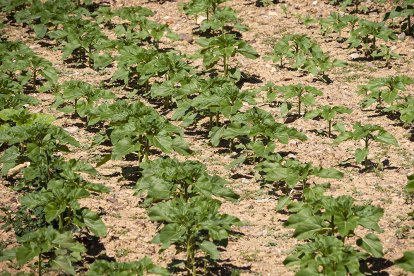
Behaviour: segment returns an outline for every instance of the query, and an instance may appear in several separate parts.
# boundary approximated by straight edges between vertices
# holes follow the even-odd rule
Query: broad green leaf
[[[344,131],[346,132],[342,132],[334,141],[335,144],[338,144],[344,141],[346,141],[353,138],[353,136],[352,132]],[[341,125],[339,124],[334,125],[340,127]],[[336,128],[334,129],[338,129],[340,128]]]
[[[65,205],[58,206],[55,202],[50,202],[50,203],[46,205],[44,209],[45,217],[46,221],[48,222],[52,222],[54,220],[67,209]]]
[[[172,138],[168,136],[156,135],[154,136],[149,136],[147,137],[150,143],[154,146],[160,149],[162,152],[169,153],[173,151],[172,144]]]
[[[381,131],[374,139],[379,142],[388,144],[396,146],[398,146],[398,142],[394,136],[388,132],[384,131]]]
[[[363,248],[364,249],[373,256],[377,258],[379,258],[383,256],[383,248],[381,242],[377,236],[375,234],[369,233],[364,237],[357,240],[357,245]]]
[[[139,144],[135,143],[129,138],[125,137],[117,142],[113,147],[112,153],[112,157],[111,158],[116,160],[120,159],[129,154],[138,151],[140,147]]]
[[[76,273],[76,272],[73,267],[71,262],[67,256],[58,256],[52,260],[50,262],[53,268],[64,271],[65,272],[71,275],[75,275]]]
[[[106,226],[98,214],[86,208],[82,209],[82,214],[83,220],[88,229],[98,237],[102,237],[106,236],[107,232]]]
[[[288,205],[292,202],[292,201],[289,196],[282,196],[278,199],[277,203],[276,208],[277,211],[281,211],[282,210]]]
[[[223,127],[213,127],[209,134],[211,143],[214,147],[217,147],[219,144],[223,134],[226,129],[224,125]]]
[[[414,193],[414,174],[407,176],[408,181],[406,187],[405,186],[405,191],[408,193]]]
[[[359,225],[377,232],[381,232],[382,231],[378,224],[378,222],[383,215],[385,211],[381,208],[370,205],[366,205],[364,206],[357,206],[356,209],[356,214],[360,217],[359,222],[358,220]]]
[[[300,240],[312,238],[323,230],[323,226],[320,223],[316,218],[308,218],[303,221],[295,227],[295,229],[294,236],[298,239],[302,239]]]
[[[319,172],[314,175],[316,175],[322,178],[340,179],[342,178],[344,174],[341,172],[335,169],[331,168],[322,168]]]
[[[368,155],[369,152],[367,148],[361,148],[363,149],[358,148],[357,150],[356,148],[355,154],[355,158],[357,163],[360,163],[365,160],[365,159]]]
[[[0,163],[2,163],[2,168],[1,173],[2,175],[6,175],[10,169],[11,169],[16,166],[17,161],[20,155],[20,153],[17,147],[16,146],[12,146],[4,151],[3,155],[0,158]]]
[[[182,238],[185,233],[186,229],[183,227],[175,223],[171,223],[173,224],[169,224],[165,225],[153,239],[152,242],[157,243],[161,243],[162,245],[162,249],[166,249],[167,248],[173,243]]]
[[[39,39],[44,38],[44,37],[46,34],[48,30],[46,26],[43,24],[35,24],[37,25],[33,25],[33,29],[36,34],[36,37]]]
[[[405,253],[404,251],[403,257],[400,258],[395,261],[395,265],[409,272],[414,272],[414,251],[406,251]]]
[[[29,247],[29,245],[23,245],[25,246],[18,247],[16,251],[16,259],[19,265],[22,265],[26,263],[39,255],[41,252],[40,248],[35,246],[36,247]]]
[[[339,234],[343,237],[345,237],[349,235],[349,233],[352,233],[358,225],[359,216],[348,216],[345,218],[341,218],[335,217],[335,223],[337,226]]]
[[[220,255],[216,245],[213,243],[209,241],[203,241],[203,242],[199,244],[200,249],[206,253],[214,260],[215,260],[219,259]]]

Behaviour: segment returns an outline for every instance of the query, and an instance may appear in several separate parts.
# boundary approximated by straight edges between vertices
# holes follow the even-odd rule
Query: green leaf
[[[45,217],[45,218],[47,222],[51,222],[55,219],[66,210],[66,206],[65,205],[61,206],[57,206],[55,202],[50,202],[50,203],[46,205],[44,209]]]
[[[322,168],[319,172],[314,175],[321,177],[322,178],[340,179],[342,178],[344,174],[338,170],[331,168]]]
[[[203,242],[199,244],[200,249],[210,256],[213,260],[215,260],[219,259],[220,255],[216,245],[213,243],[209,241],[203,241]]]
[[[37,25],[33,25],[33,29],[36,34],[36,37],[39,39],[44,38],[44,37],[46,34],[48,30],[46,26],[43,24],[35,24]]]
[[[414,174],[407,176],[408,181],[406,187],[405,186],[405,191],[408,193],[414,193]]]
[[[98,237],[102,237],[106,236],[107,232],[106,226],[98,214],[86,208],[82,208],[82,217],[84,222],[88,229]]]
[[[111,64],[113,59],[111,55],[107,53],[102,54],[96,53],[94,53],[93,56],[93,67],[96,69],[104,68]]]
[[[237,158],[233,160],[227,165],[224,167],[227,169],[231,169],[236,167],[244,163],[245,162],[247,157],[244,155],[242,155]]]
[[[353,136],[352,132],[346,131],[342,132],[334,141],[335,144],[338,144],[344,141],[346,141],[353,138]],[[341,124],[336,124],[334,129],[341,130]]]
[[[306,112],[305,116],[303,117],[306,119],[312,119],[320,115],[321,113],[322,112],[318,109],[314,110],[313,110],[309,112]]]
[[[16,248],[8,249],[8,250],[0,248],[0,262],[9,261],[11,261],[16,258]]]
[[[355,158],[357,163],[362,163],[368,155],[369,152],[367,148],[363,148],[363,149],[358,148],[357,150],[356,148],[355,154]]]
[[[133,153],[139,150],[140,147],[139,144],[134,143],[130,138],[126,137],[117,142],[113,147],[112,154],[112,159],[118,160],[122,158],[128,154]]]
[[[312,217],[302,221],[302,222],[295,227],[295,229],[294,236],[298,239],[307,239],[312,238],[320,232],[323,231],[323,227],[318,219],[314,217]]]
[[[374,139],[379,142],[396,146],[398,146],[398,142],[394,136],[388,132],[384,131],[380,131],[380,132]]]
[[[1,171],[2,175],[6,175],[11,168],[15,167],[18,159],[20,155],[20,153],[17,147],[16,146],[12,146],[4,151],[3,155],[0,158],[0,163],[2,163],[3,164],[2,169]]]
[[[185,228],[177,224],[173,223],[165,225],[153,239],[152,242],[155,243],[161,243],[162,245],[162,249],[166,249],[167,248],[173,243],[180,239],[185,233]],[[152,216],[150,212],[150,219],[151,217]]]
[[[409,272],[414,272],[414,251],[406,251],[405,253],[404,251],[403,257],[400,258],[395,261],[395,265]]]
[[[110,159],[111,161],[111,154],[108,154],[106,155],[99,160],[98,161],[96,165],[98,167],[102,166],[103,165],[109,161]]]
[[[19,265],[22,265],[26,263],[36,257],[41,253],[40,248],[36,247],[22,246],[16,249],[16,258]]]
[[[221,127],[213,127],[210,132],[209,134],[211,143],[214,147],[217,147],[219,144],[224,132],[225,132],[226,128],[225,126]]]
[[[56,70],[52,67],[46,67],[48,68],[44,68],[41,72],[41,75],[48,81],[53,83],[57,83],[58,79],[58,75]]]
[[[356,213],[360,218],[358,223],[362,226],[377,232],[381,232],[382,231],[378,224],[378,222],[383,215],[385,211],[381,208],[370,205],[364,205],[362,206],[357,206],[356,209]]]
[[[373,256],[377,258],[379,258],[383,256],[383,248],[381,242],[377,236],[375,234],[369,233],[364,237],[357,240],[357,245],[361,247]]]
[[[349,216],[345,218],[339,217],[335,217],[335,223],[337,226],[339,234],[343,237],[345,237],[349,235],[349,233],[352,233],[358,225],[359,217],[357,216]]]
[[[277,203],[276,210],[279,211],[283,210],[286,206],[292,202],[292,201],[289,196],[282,196],[278,199]]]
[[[154,146],[160,149],[162,152],[169,153],[173,151],[172,144],[172,139],[170,136],[166,136],[156,135],[157,136],[153,136],[147,137],[150,143]]]
[[[129,262],[110,262],[103,260],[97,260],[90,266],[89,270],[86,275],[89,276],[115,275],[124,276],[140,276],[150,274],[150,275],[154,274],[158,275],[169,276],[170,274],[167,270],[156,265],[147,257],[141,258],[141,260]]]
[[[65,272],[71,275],[75,275],[76,273],[69,258],[66,256],[58,256],[55,258],[50,262],[53,268],[64,271]]]

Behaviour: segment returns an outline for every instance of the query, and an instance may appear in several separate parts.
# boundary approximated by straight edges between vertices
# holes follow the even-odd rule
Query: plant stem
[[[365,148],[368,152],[369,143],[369,139],[368,137],[364,139],[365,144]],[[364,164],[365,169],[369,168],[368,167],[368,153],[365,157]]]
[[[192,236],[190,235],[187,239],[187,260],[186,265],[188,273],[186,274],[189,276],[196,276],[196,274],[195,259],[194,261],[195,256],[193,240]],[[190,234],[191,229],[189,227],[187,230],[187,234]]]
[[[89,45],[88,52],[88,67],[91,68],[92,68],[92,55],[91,57],[92,51],[92,45]]]
[[[47,172],[46,173],[47,181],[46,185],[48,183],[51,177],[50,167],[51,159],[50,154],[49,156],[48,152],[46,152],[46,156],[47,168],[46,167]]]
[[[227,55],[225,55],[223,61],[224,72],[224,76],[227,77],[228,73],[228,66]]]
[[[167,96],[164,101],[164,108],[167,109],[170,107],[171,97],[172,96]]]
[[[33,70],[33,86],[35,89],[36,85],[37,71],[35,67]]]
[[[77,100],[79,100],[75,98],[74,103],[75,112],[73,113],[75,113],[75,117],[79,117],[77,109]]]
[[[150,147],[148,139],[146,139],[146,144],[145,142],[144,149],[145,161],[148,161],[149,151]]]
[[[41,252],[38,256],[38,276],[42,276],[42,261]]]
[[[60,214],[58,217],[58,221],[59,227],[58,225],[59,229],[59,233],[63,228],[63,222],[62,215],[64,214]]]
[[[374,35],[373,40],[373,51],[375,51],[376,47],[376,38]]]
[[[82,56],[81,60],[79,62],[87,61],[86,60],[86,50],[82,48],[81,47]]]
[[[331,138],[331,134],[332,122],[330,119],[328,122],[328,137]]]

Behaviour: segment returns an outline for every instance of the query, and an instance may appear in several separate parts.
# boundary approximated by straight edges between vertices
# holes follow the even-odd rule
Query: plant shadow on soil
[[[297,114],[288,114],[286,117],[285,121],[284,119],[284,124],[287,124],[295,122],[297,120],[302,117],[301,115]]]
[[[254,74],[250,74],[243,72],[241,72],[242,76],[240,80],[235,84],[240,88],[246,83],[253,84],[262,84],[263,82],[259,75]]]
[[[89,263],[88,264],[92,263],[97,260],[116,261],[114,257],[109,256],[105,254],[106,249],[104,245],[100,240],[98,237],[90,235],[86,232],[84,235],[80,237],[82,244],[84,244],[87,250],[85,259],[85,263]]]
[[[359,173],[366,173],[373,172],[376,170],[383,170],[381,171],[390,170],[395,170],[399,168],[395,166],[391,166],[390,160],[388,159],[381,161],[381,165],[378,163],[373,162],[372,160],[368,160],[368,164],[366,167],[364,166],[361,167],[350,162],[347,162],[355,158],[349,158],[339,163],[341,164],[337,165],[338,167],[349,168],[357,168]]]
[[[192,33],[201,37],[208,38],[214,37],[217,36],[217,33],[214,33],[214,31],[210,29],[205,31],[200,30],[200,28],[199,26],[192,28]],[[224,28],[226,32],[224,33],[227,34],[231,34],[235,35],[238,39],[242,38],[242,33],[234,29],[233,27],[229,26],[225,26]]]
[[[236,273],[242,273],[240,272],[246,273],[251,272],[251,265],[239,266],[232,264],[230,259],[219,259],[221,260],[216,260],[213,266],[207,266],[207,275],[228,276],[235,275],[239,275]],[[172,273],[183,273],[187,270],[179,267],[185,261],[176,259],[171,262],[168,266],[168,270]],[[203,265],[201,259],[198,268],[202,269]],[[219,251],[225,251],[220,249],[219,249]]]
[[[330,137],[328,135],[328,131],[327,131],[323,129],[313,129],[308,131],[311,133],[313,133],[318,136],[325,137],[329,138],[333,139],[337,138],[337,135],[333,133],[331,133]]]
[[[382,271],[394,265],[392,261],[382,258],[369,257],[367,260],[360,262],[361,269],[364,274],[364,275],[381,276],[386,276],[390,275],[388,272]]]
[[[372,171],[379,170],[383,170],[381,171],[390,170],[395,170],[399,168],[395,166],[391,166],[390,160],[388,159],[384,159],[386,160],[381,161],[381,165],[380,163],[376,163],[370,160],[368,160],[368,165],[366,169],[365,167],[359,170],[359,173],[374,172]]]
[[[136,184],[139,179],[141,178],[142,174],[142,169],[139,167],[141,166],[130,166],[126,167],[122,167],[122,171],[121,174],[122,178],[128,181],[128,183],[121,186],[128,187],[135,187]]]
[[[248,174],[234,173],[236,174],[233,174],[229,177],[232,179],[236,179],[234,180],[241,179],[253,179],[253,176]]]

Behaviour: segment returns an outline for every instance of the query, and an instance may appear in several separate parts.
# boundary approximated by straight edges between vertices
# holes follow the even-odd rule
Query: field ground
[[[302,161],[325,167],[334,167],[345,173],[344,179],[331,181],[330,195],[351,195],[360,203],[370,203],[385,209],[380,225],[384,231],[379,236],[384,246],[385,260],[391,261],[402,256],[402,252],[414,249],[414,223],[408,216],[414,209],[404,192],[407,175],[413,173],[414,163],[414,146],[412,129],[406,128],[396,121],[379,114],[373,109],[362,110],[359,104],[361,98],[356,93],[358,85],[365,84],[372,78],[399,75],[406,75],[414,78],[414,38],[408,36],[392,44],[402,57],[392,62],[391,68],[385,68],[383,61],[354,61],[349,57],[355,52],[333,38],[321,36],[318,25],[304,26],[297,16],[325,17],[338,8],[321,1],[303,1],[287,0],[288,13],[286,17],[279,4],[256,8],[252,0],[233,0],[225,3],[235,9],[249,30],[243,33],[243,38],[257,50],[261,57],[255,60],[238,57],[232,62],[252,78],[244,83],[242,90],[256,88],[268,82],[283,85],[300,83],[315,86],[325,94],[318,98],[318,104],[343,105],[352,109],[354,113],[342,115],[338,118],[348,127],[357,122],[380,125],[393,134],[399,142],[399,147],[373,146],[370,156],[372,160],[384,164],[384,170],[378,169],[371,172],[361,172],[362,166],[346,165],[353,164],[352,155],[358,143],[350,141],[336,145],[328,138],[317,131],[325,128],[325,122],[300,118],[287,123],[308,135],[308,141],[291,142],[286,145],[278,145],[277,150],[288,154]],[[241,197],[236,203],[224,203],[222,211],[239,217],[246,224],[236,229],[238,235],[232,238],[226,250],[222,252],[217,275],[237,269],[244,275],[292,275],[294,271],[284,266],[282,262],[298,242],[292,236],[293,231],[282,226],[288,215],[275,212],[275,205],[278,195],[272,187],[260,185],[252,165],[241,165],[229,170],[224,167],[234,159],[234,154],[224,149],[211,147],[205,129],[198,124],[195,129],[187,128],[185,138],[194,152],[190,157],[174,156],[181,160],[188,159],[197,160],[206,165],[212,174],[217,174],[229,181],[230,185]],[[133,195],[135,180],[123,177],[125,171],[136,169],[136,161],[109,161],[98,169],[99,175],[91,180],[107,185],[112,189],[111,193],[94,197],[81,203],[103,214],[103,219],[108,229],[108,235],[100,240],[95,252],[89,252],[91,258],[104,257],[114,258],[118,261],[132,261],[148,255],[157,263],[166,266],[176,257],[175,250],[171,248],[161,253],[157,253],[159,246],[151,243],[158,226],[149,220],[144,209],[139,206],[140,198]],[[310,35],[331,56],[348,62],[347,67],[335,69],[329,73],[332,83],[316,82],[311,75],[305,75],[298,71],[282,69],[262,58],[271,51],[274,42],[287,33],[300,33]],[[95,71],[89,68],[75,68],[62,61],[61,52],[41,45],[30,32],[17,25],[12,25],[5,28],[7,40],[21,40],[39,55],[51,61],[60,73],[60,81],[71,80],[83,80],[93,84],[109,80],[115,68],[107,68],[101,71]],[[173,42],[167,41],[161,43],[161,48],[172,47],[184,53],[193,53],[200,47],[192,41],[198,38],[191,32],[198,26],[193,18],[188,18],[179,11],[175,1],[161,3],[126,0],[113,2],[113,7],[133,5],[142,5],[156,12],[152,19],[169,25],[171,29],[187,39]],[[60,113],[50,107],[54,99],[53,95],[45,93],[34,94],[42,103],[31,108],[33,112],[54,114],[58,119],[55,124],[63,127],[81,143],[82,147],[69,154],[69,158],[77,158],[93,164],[107,151],[106,146],[90,147],[95,134],[88,131],[82,121]],[[5,180],[0,183],[0,203],[17,209],[18,203],[17,195]],[[383,261],[378,263],[379,268],[391,275],[408,275],[401,270]],[[270,106],[264,101],[265,95],[259,94],[257,105],[278,117],[278,108]],[[0,236],[2,241],[13,244],[14,233],[1,231]],[[362,16],[377,21],[381,19],[381,14],[374,12]],[[121,97],[130,93],[116,86],[113,90]],[[0,268],[14,269],[5,263],[0,264]],[[150,158],[156,158],[160,154],[154,154]],[[414,95],[414,86],[409,91]],[[198,60],[194,65],[202,66]]]

